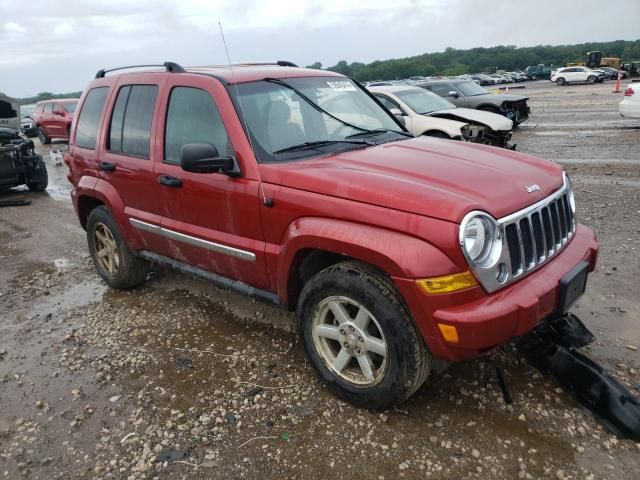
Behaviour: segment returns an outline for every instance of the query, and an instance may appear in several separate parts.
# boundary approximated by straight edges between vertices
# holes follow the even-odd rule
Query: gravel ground
[[[108,290],[93,271],[82,232],[68,199],[65,167],[48,160],[52,186],[46,195],[15,191],[9,196],[30,198],[32,206],[0,210],[0,439],[0,478],[189,478],[415,478],[469,478],[640,479],[640,445],[611,436],[551,380],[545,378],[521,359],[511,344],[485,358],[454,365],[433,375],[411,400],[389,411],[379,412],[358,409],[336,399],[318,383],[293,333],[291,316],[276,307],[257,302],[176,272],[156,267],[145,286],[127,293]],[[533,115],[513,136],[519,150],[563,162],[574,181],[580,219],[597,230],[602,247],[598,270],[590,277],[588,290],[574,310],[596,334],[598,340],[586,352],[610,369],[630,390],[640,389],[640,312],[635,283],[640,276],[640,254],[636,240],[640,231],[640,122],[624,121],[616,114],[620,95],[611,94],[612,84],[558,87],[544,81],[527,84]],[[507,406],[493,374],[496,365],[502,368],[515,402]],[[66,147],[58,142],[51,147],[39,146],[42,153]]]

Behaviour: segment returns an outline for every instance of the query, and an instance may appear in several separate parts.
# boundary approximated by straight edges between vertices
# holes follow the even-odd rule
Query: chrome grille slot
[[[546,255],[549,256],[553,254],[555,242],[554,240],[548,208],[544,207],[541,211],[543,231],[544,233],[546,248]]]
[[[520,241],[517,230],[516,224],[512,223],[505,227],[505,233],[510,256],[511,270],[512,275],[518,275],[522,269],[522,259],[520,245]]]
[[[546,250],[544,234],[540,218],[540,213],[536,211],[531,216],[531,222],[533,229],[534,238],[535,242],[537,255],[536,258],[536,262],[543,261],[546,256]]]
[[[535,265],[534,261],[535,257],[534,247],[532,235],[531,225],[529,217],[520,220],[519,226],[520,228],[522,249],[524,253],[524,269],[528,270]]]

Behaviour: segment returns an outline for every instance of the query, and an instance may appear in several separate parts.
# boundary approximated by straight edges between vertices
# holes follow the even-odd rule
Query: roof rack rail
[[[135,68],[158,67],[164,67],[167,72],[178,73],[185,73],[184,68],[178,64],[173,62],[165,62],[162,64],[154,64],[136,65],[126,66],[109,69],[102,69],[97,72],[94,78],[96,79],[100,78],[104,78],[106,73],[121,70]]]
[[[245,63],[241,63],[237,65],[259,66],[263,65],[266,66],[270,65],[288,67],[294,67],[298,68],[298,65],[292,62],[284,60],[279,60],[275,62],[261,62]]]

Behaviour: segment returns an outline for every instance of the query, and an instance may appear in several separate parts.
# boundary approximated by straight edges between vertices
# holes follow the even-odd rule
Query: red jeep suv
[[[378,408],[410,397],[428,377],[433,357],[452,361],[479,356],[567,310],[585,289],[587,274],[595,268],[598,245],[592,231],[576,222],[574,198],[569,177],[554,163],[499,148],[409,135],[401,123],[358,83],[332,72],[299,68],[289,62],[185,69],[167,61],[163,70],[113,74],[100,70],[82,95],[66,158],[74,206],[87,237],[95,268],[110,287],[127,290],[146,280],[150,262],[162,263],[294,309],[306,355],[322,379],[340,396],[362,406]]]
[[[78,101],[78,99],[64,99],[60,100],[50,100],[38,102],[34,110],[33,118],[36,128],[37,136],[42,144],[49,144],[53,138],[65,139],[69,139],[69,133],[71,124]]]

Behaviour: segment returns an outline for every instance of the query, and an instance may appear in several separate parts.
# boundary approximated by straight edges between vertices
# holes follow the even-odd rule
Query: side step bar
[[[208,280],[224,288],[227,288],[248,296],[268,301],[277,305],[283,305],[279,297],[271,292],[256,288],[241,282],[227,278],[176,260],[149,251],[143,250],[138,254],[142,257],[152,262],[168,266],[184,273],[191,274]]]

